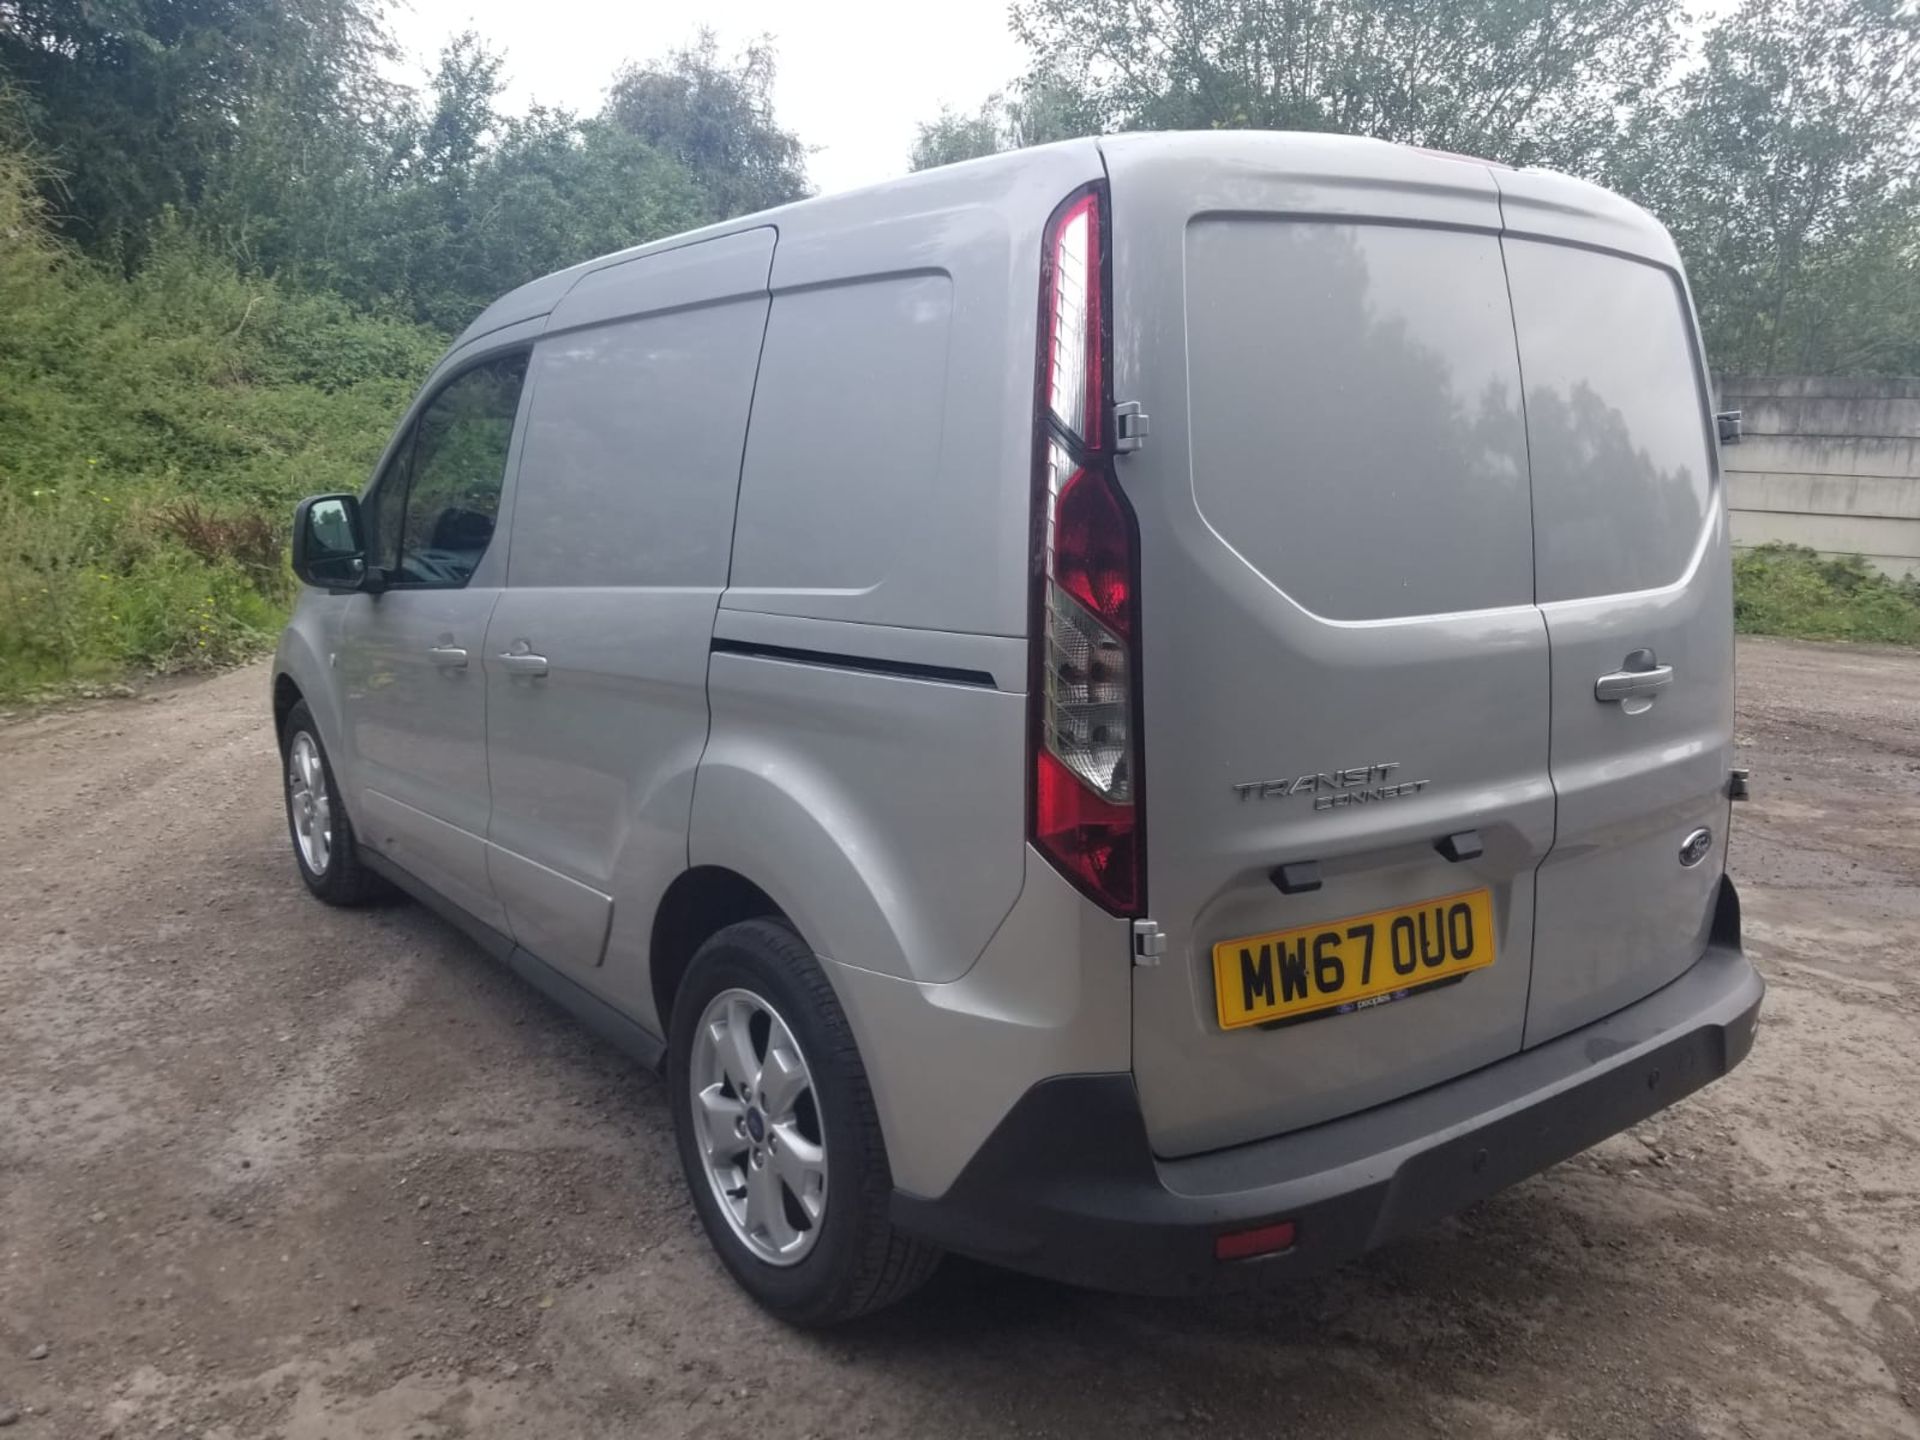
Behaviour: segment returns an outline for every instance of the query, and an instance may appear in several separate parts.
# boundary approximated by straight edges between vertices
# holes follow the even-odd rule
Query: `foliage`
[[[1896,581],[1869,567],[1860,556],[1823,557],[1806,547],[1771,544],[1738,554],[1734,560],[1736,625],[1744,632],[1800,637],[1920,645],[1920,576]]]
[[[604,115],[606,121],[684,167],[706,199],[709,218],[718,219],[787,203],[806,196],[805,148],[797,136],[779,127],[772,116],[771,90],[776,66],[770,41],[753,42],[731,65],[720,58],[713,33],[703,29],[694,45],[672,52],[664,63],[625,67],[613,78]]]
[[[1029,83],[1056,101],[1084,127],[1078,130],[1253,128],[1340,131],[1482,154],[1519,163],[1568,160],[1613,131],[1618,113],[1658,81],[1675,56],[1680,0],[1592,0],[1572,6],[1549,0],[1089,0],[1015,0],[1012,27],[1037,58]]]
[[[1735,370],[1920,373],[1920,7],[1907,0],[1749,0],[1707,31],[1700,64],[1651,101],[1617,151],[1597,170],[1647,204],[1672,230],[1686,258],[1715,363]]]
[[[0,0],[0,426],[0,694],[131,664],[161,668],[224,662],[268,640],[292,591],[282,551],[288,506],[302,493],[358,487],[410,393],[452,333],[505,290],[585,259],[805,194],[804,148],[772,118],[773,54],[764,41],[726,61],[709,34],[658,63],[620,72],[602,114],[501,113],[502,59],[471,33],[454,38],[418,94],[383,80],[378,64],[392,54],[373,0]]]
[[[991,94],[978,110],[967,114],[946,106],[935,120],[919,125],[910,156],[911,169],[920,170],[1009,150],[1098,132],[1102,128],[1096,106],[1075,88],[1043,70],[1035,70],[1008,91]]]
[[[157,230],[142,268],[132,279],[70,251],[48,233],[26,156],[0,145],[0,298],[9,322],[0,329],[0,694],[17,694],[60,679],[115,672],[128,664],[166,670],[227,662],[269,642],[291,590],[282,555],[286,513],[299,494],[360,486],[396,414],[444,342],[436,332],[356,313],[335,297],[300,293],[239,273],[176,225]]]
[[[320,138],[348,133],[385,105],[389,92],[375,65],[389,50],[373,10],[360,0],[134,0],[5,0],[0,5],[0,74],[10,82],[34,132],[54,144],[61,172],[59,219],[64,232],[95,251],[138,263],[151,221],[169,207],[188,210],[230,184],[249,136],[269,132],[283,139],[286,157]]]
[[[315,223],[270,252],[253,252],[281,276],[344,296],[361,307],[397,309],[444,330],[458,330],[491,299],[544,273],[716,218],[692,173],[605,118],[579,119],[565,111],[540,107],[521,117],[498,112],[501,61],[469,33],[448,44],[423,98],[409,101],[389,114],[379,167],[350,175],[325,196],[334,219]]]
[[[258,203],[254,188],[240,187],[200,207],[198,229],[246,265],[310,289],[334,293],[363,308],[396,311],[445,330],[458,330],[493,298],[531,279],[579,261],[718,218],[692,173],[604,117],[583,118],[544,106],[518,117],[499,112],[502,60],[469,32],[448,43],[423,94],[398,98],[360,135],[355,152],[308,171],[276,153],[282,139],[263,133],[248,152],[271,174],[295,176],[270,203]]]

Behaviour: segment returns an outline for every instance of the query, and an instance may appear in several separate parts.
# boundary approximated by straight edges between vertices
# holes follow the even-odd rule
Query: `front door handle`
[[[464,648],[447,645],[440,645],[429,649],[428,654],[433,665],[445,669],[465,669],[468,663],[468,651]]]
[[[523,675],[536,678],[546,676],[550,667],[547,657],[532,653],[526,648],[517,648],[501,653],[498,658],[509,675]]]
[[[1624,669],[1597,678],[1594,687],[1595,699],[1600,702],[1622,702],[1639,699],[1650,700],[1655,694],[1673,683],[1674,675],[1673,666],[1657,664],[1652,650],[1640,649],[1632,652],[1625,658]]]

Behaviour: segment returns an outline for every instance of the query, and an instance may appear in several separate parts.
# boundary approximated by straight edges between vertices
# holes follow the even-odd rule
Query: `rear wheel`
[[[360,906],[387,893],[385,884],[362,864],[355,836],[316,725],[306,701],[299,701],[289,713],[282,730],[283,785],[290,836],[299,871],[309,890],[322,901],[337,906]]]
[[[847,1022],[815,957],[793,931],[778,921],[754,920],[730,926],[711,937],[694,957],[674,1003],[669,1071],[676,1138],[696,1209],[716,1250],[734,1277],[764,1308],[793,1323],[819,1325],[842,1321],[897,1301],[925,1282],[940,1252],[895,1231],[887,1217],[892,1185],[871,1092]]]

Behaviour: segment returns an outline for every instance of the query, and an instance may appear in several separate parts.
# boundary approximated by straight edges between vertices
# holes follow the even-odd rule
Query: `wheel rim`
[[[733,1233],[759,1261],[782,1266],[796,1264],[810,1252],[820,1235],[827,1201],[827,1142],[810,1068],[789,1027],[766,1000],[743,989],[728,989],[707,1005],[692,1040],[689,1092],[694,1132],[709,1186]]]
[[[304,731],[295,735],[288,752],[288,782],[289,804],[296,844],[307,867],[316,875],[324,874],[330,861],[333,840],[330,797],[327,787],[325,769],[316,742]]]

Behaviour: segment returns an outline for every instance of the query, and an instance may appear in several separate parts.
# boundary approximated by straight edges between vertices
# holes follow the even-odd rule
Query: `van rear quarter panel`
[[[1103,173],[1091,141],[952,167],[792,213],[774,252],[771,307],[743,463],[732,571],[714,631],[723,641],[976,672],[975,683],[949,683],[751,654],[715,653],[708,671],[712,732],[695,787],[690,862],[738,869],[774,896],[816,950],[839,965],[926,983],[949,983],[969,971],[1021,896],[1025,866],[1026,674],[1036,341],[1042,229],[1060,199]]]
[[[744,462],[733,572],[724,608],[936,631],[1025,636],[1035,358],[1041,237],[1048,214],[1072,189],[1102,175],[1098,149],[1089,142],[947,168],[838,202],[783,226],[772,269],[773,301]]]

